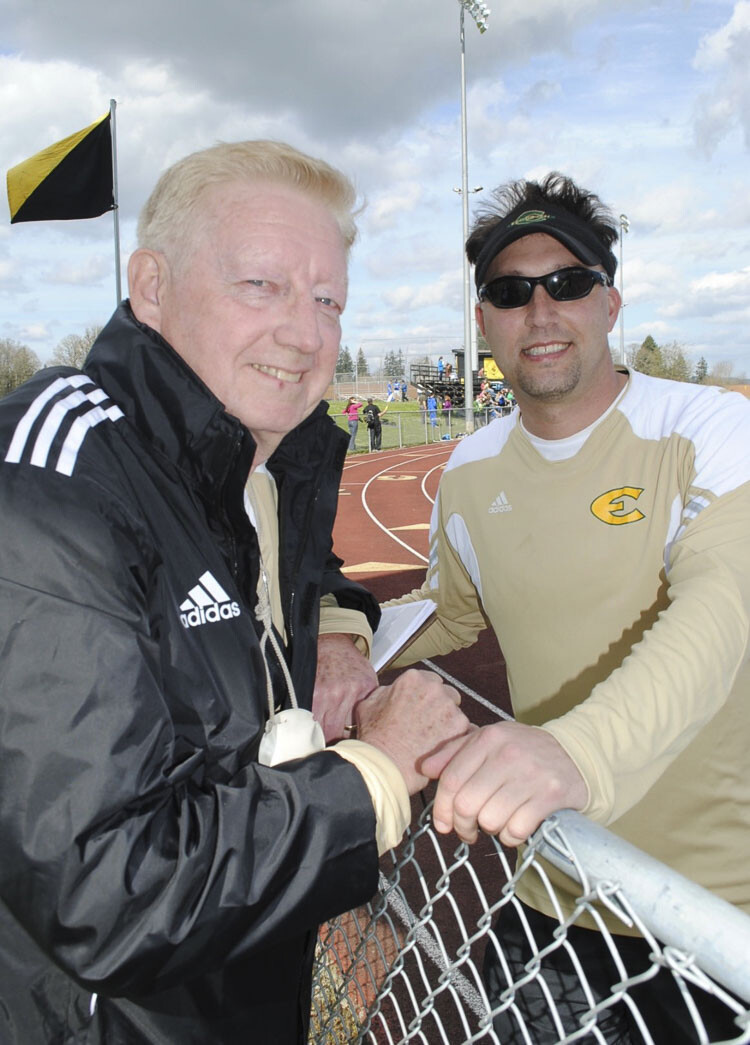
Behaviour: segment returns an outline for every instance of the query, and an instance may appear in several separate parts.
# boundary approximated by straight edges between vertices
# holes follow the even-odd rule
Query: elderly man
[[[330,536],[346,443],[319,400],[334,371],[347,288],[347,249],[354,237],[352,187],[339,172],[284,145],[260,142],[218,146],[184,159],[163,175],[143,212],[129,271],[130,295],[97,340],[81,373],[64,367],[40,372],[0,407],[0,501],[4,531],[0,555],[0,920],[0,1038],[4,1045],[61,1043],[303,1043],[306,1039],[313,946],[319,922],[369,898],[376,888],[378,851],[397,842],[409,817],[408,795],[424,784],[418,758],[466,729],[454,692],[427,673],[408,672],[390,689],[381,688],[353,641],[366,645],[378,612],[364,591],[342,578]],[[359,736],[325,750],[322,731],[310,715],[319,629],[326,633],[315,701],[330,738],[359,722]]]
[[[472,643],[489,620],[504,651],[516,723],[499,723],[454,742],[424,765],[440,781],[434,808],[435,825],[472,842],[481,828],[516,846],[549,814],[564,807],[576,808],[720,896],[750,911],[750,884],[746,856],[750,811],[750,784],[744,767],[750,739],[750,660],[750,403],[723,389],[658,380],[614,365],[607,342],[621,303],[614,285],[616,221],[595,195],[554,173],[540,183],[520,181],[504,187],[476,224],[466,248],[476,271],[479,325],[520,407],[462,442],[445,468],[433,514],[430,568],[421,594],[437,601],[437,621],[408,649],[409,662]],[[655,1042],[694,1041],[693,1022],[666,973],[639,999]],[[605,997],[619,976],[597,932],[578,926],[571,937],[596,997]],[[526,875],[521,890],[529,924],[540,943],[550,942],[556,915],[541,881]],[[558,980],[549,987],[573,1030],[589,1003],[562,948]],[[534,1042],[558,1041],[549,1005],[542,995],[528,1002],[527,1025]],[[523,928],[501,919],[499,930],[516,977],[530,956]],[[608,1042],[641,1040],[624,1006],[603,1013],[600,1027]],[[619,938],[632,973],[649,968],[647,943]],[[565,915],[573,911],[576,886],[550,869]],[[509,1016],[495,1025],[504,1044],[525,1040]],[[507,983],[496,966],[489,977],[499,994]],[[719,1023],[713,1034],[732,1033]]]

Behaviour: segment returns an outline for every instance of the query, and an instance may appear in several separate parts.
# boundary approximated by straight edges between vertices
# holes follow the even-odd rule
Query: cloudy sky
[[[133,250],[136,216],[161,169],[188,152],[221,140],[260,137],[280,138],[337,164],[353,177],[366,204],[353,260],[350,299],[343,323],[343,343],[375,360],[391,348],[445,355],[463,342],[461,261],[460,140],[459,0],[130,0],[126,6],[83,0],[0,0],[0,155],[5,169],[97,119],[116,98],[122,255]],[[467,17],[469,184],[486,190],[471,197],[472,209],[491,188],[510,178],[540,176],[554,168],[570,174],[630,221],[624,241],[625,340],[628,345],[650,334],[661,344],[678,341],[692,360],[731,364],[735,375],[750,374],[750,0],[495,0],[487,32],[481,36]],[[6,201],[0,229],[0,336],[23,340],[45,361],[63,336],[105,321],[115,304],[112,215],[87,221],[10,224]],[[611,342],[619,346],[619,324]]]

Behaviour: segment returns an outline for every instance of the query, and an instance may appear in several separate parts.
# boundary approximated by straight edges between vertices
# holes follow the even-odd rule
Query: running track
[[[420,586],[423,582],[428,554],[429,520],[441,474],[455,443],[446,441],[438,444],[349,456],[345,465],[340,491],[338,512],[334,532],[335,553],[345,560],[344,573],[371,590],[380,601],[395,597]],[[504,660],[495,638],[488,629],[473,647],[433,659],[428,666],[450,677],[449,681],[462,692],[462,708],[475,723],[484,724],[498,719],[498,715],[510,711]]]
[[[346,574],[369,588],[381,602],[422,585],[427,561],[430,516],[442,471],[456,442],[445,442],[432,445],[349,457],[345,465],[334,532],[334,549],[345,561]],[[504,659],[493,634],[487,629],[474,646],[416,665],[436,670],[461,692],[461,705],[468,718],[480,726],[495,722],[510,710]],[[505,880],[490,840],[483,834],[472,848],[472,881],[458,877],[451,894],[459,910],[458,920],[473,931],[486,906],[478,901],[478,892],[495,901]],[[440,862],[429,845],[419,847],[420,875],[433,888],[446,867],[450,867],[460,841],[452,834],[433,837],[432,843],[442,855]],[[456,1010],[442,998],[436,1005],[447,1037],[440,1040],[463,1042],[465,1038]],[[416,913],[424,905],[424,883],[405,874],[402,884],[407,902]],[[450,954],[454,953],[465,937],[450,920],[440,928]],[[432,781],[419,796],[412,798],[412,815],[414,823],[436,792]],[[412,1016],[411,994],[397,978],[395,992],[398,1008]],[[380,680],[389,683],[397,672],[384,672]],[[384,872],[393,870],[384,857]],[[515,854],[507,854],[512,865]]]

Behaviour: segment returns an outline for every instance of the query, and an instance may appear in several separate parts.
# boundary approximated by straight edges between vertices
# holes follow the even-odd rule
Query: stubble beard
[[[536,401],[555,402],[562,400],[578,386],[581,376],[581,369],[580,360],[574,359],[569,361],[563,372],[551,367],[545,370],[539,366],[538,372],[531,372],[526,368],[520,368],[515,382],[516,390]]]

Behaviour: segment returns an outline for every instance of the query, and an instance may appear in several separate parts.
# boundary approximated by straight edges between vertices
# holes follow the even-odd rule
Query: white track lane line
[[[432,476],[434,472],[443,468],[445,461],[431,469],[424,475],[421,486],[424,497],[430,504],[434,505],[435,501],[435,498],[431,497],[427,491],[425,485],[428,479]]]
[[[381,451],[378,455],[377,459],[379,463],[405,461],[422,456],[432,456],[429,452],[432,448],[422,446],[421,451],[418,445],[417,447],[397,447]],[[344,465],[343,472],[344,478],[348,471],[372,464],[375,457],[375,453],[366,453],[355,456],[347,456]],[[437,447],[438,452],[445,452],[445,448]]]
[[[467,696],[468,696],[499,717],[509,721],[515,721],[512,716],[505,712],[475,691],[448,673],[443,669],[428,659],[424,659],[421,663],[425,664],[429,669],[437,673],[451,685]]]
[[[401,459],[374,474],[364,485],[361,494],[361,501],[363,508],[375,525],[394,541],[427,565],[430,560],[397,536],[381,522],[370,509],[367,503],[367,493],[369,486],[383,475],[406,463]],[[419,461],[421,455],[415,455],[411,463]],[[430,457],[435,456],[434,452],[423,456]]]
[[[379,874],[379,891],[386,896],[388,905],[393,911],[407,931],[411,930],[415,940],[422,951],[445,976],[450,972],[451,987],[472,1010],[475,1016],[482,1017],[487,1011],[487,1005],[474,985],[463,972],[447,964],[445,960],[443,946],[437,942],[430,930],[430,924],[417,925],[419,914],[410,908],[403,891],[388,887],[388,880],[381,870]]]
[[[494,704],[426,658],[422,663],[445,679],[449,684],[499,717],[509,721],[513,721],[512,717]],[[369,517],[375,524],[379,528],[392,539],[425,563],[429,560],[393,533],[380,522],[368,506],[366,496],[369,485],[378,478],[404,462],[398,460],[371,477],[363,488],[361,495],[362,504]],[[423,485],[423,492],[427,500],[434,502],[426,493]],[[427,472],[427,476],[435,471],[439,465]],[[433,452],[424,456],[434,456]]]

